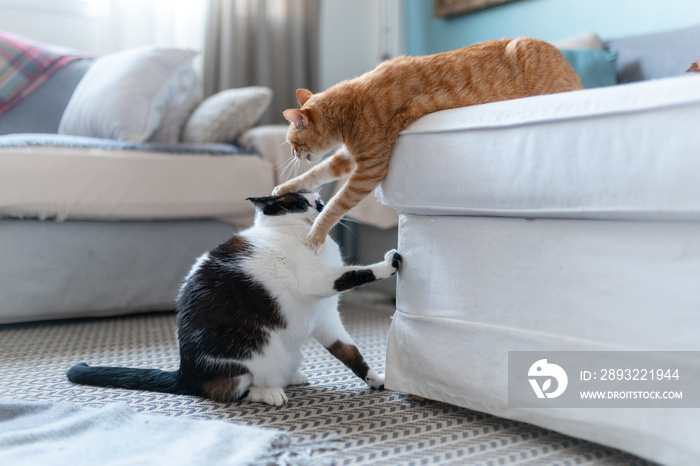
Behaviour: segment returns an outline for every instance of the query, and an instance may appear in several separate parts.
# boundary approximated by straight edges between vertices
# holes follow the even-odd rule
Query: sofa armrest
[[[275,185],[279,184],[282,168],[292,155],[289,147],[286,143],[286,126],[282,125],[265,125],[253,128],[244,132],[238,139],[239,144],[247,149],[251,149],[260,154],[263,159],[271,164],[273,168]]]
[[[286,137],[287,127],[284,125],[263,125],[251,129],[244,132],[238,139],[238,143],[245,148],[253,150],[260,154],[262,158],[273,166],[275,186],[280,184],[311,169],[314,165],[304,162],[297,161],[295,166],[285,170],[291,161],[292,155],[290,145],[286,143]]]

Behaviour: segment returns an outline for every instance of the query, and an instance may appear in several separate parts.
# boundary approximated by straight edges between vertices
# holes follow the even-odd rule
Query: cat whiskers
[[[353,224],[356,225],[360,223],[356,220],[352,219],[348,217],[343,217],[338,221],[337,225],[342,227],[354,237],[356,238],[358,237],[357,230],[356,228],[352,228],[349,224]]]
[[[284,179],[284,181],[288,181],[292,177],[296,176],[300,165],[300,160],[295,157],[290,157],[285,164],[283,170],[280,175],[280,179]]]
[[[281,168],[281,172],[279,173],[278,180],[283,181],[288,181],[291,177],[295,176],[298,170],[299,165],[299,161],[294,157],[290,157],[289,159],[280,162],[276,164],[276,168],[279,169]]]

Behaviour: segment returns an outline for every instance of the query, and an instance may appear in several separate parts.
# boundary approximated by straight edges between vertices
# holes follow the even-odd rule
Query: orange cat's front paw
[[[317,228],[314,227],[307,236],[307,241],[309,245],[313,248],[317,250],[324,244],[326,238],[326,234],[322,232]]]
[[[279,196],[287,193],[299,191],[300,187],[292,181],[287,182],[277,186],[272,192],[272,196]]]

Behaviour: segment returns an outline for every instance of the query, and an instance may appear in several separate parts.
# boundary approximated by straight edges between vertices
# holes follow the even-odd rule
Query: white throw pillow
[[[169,103],[168,109],[163,116],[160,123],[148,140],[148,142],[171,143],[179,143],[182,131],[186,122],[194,110],[203,98],[203,90],[201,78],[191,67],[187,66],[178,75],[178,83],[173,96]]]
[[[191,67],[191,60],[199,53],[193,50],[147,46],[106,55],[96,60],[77,86],[64,112],[59,127],[59,134],[65,134],[125,140],[136,142],[146,141],[157,128],[180,86],[181,74]]]
[[[272,92],[269,88],[256,86],[222,91],[207,98],[196,108],[185,125],[182,138],[183,142],[206,143],[230,143],[240,134],[253,126],[267,109],[272,97]]]
[[[584,49],[603,50],[605,49],[604,43],[596,33],[590,32],[586,32],[581,34],[564,38],[551,43],[556,47],[561,49],[576,50]]]

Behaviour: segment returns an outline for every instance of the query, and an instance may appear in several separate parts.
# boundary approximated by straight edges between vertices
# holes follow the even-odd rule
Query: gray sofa
[[[89,317],[172,309],[179,285],[196,257],[228,238],[234,231],[251,223],[254,208],[244,198],[269,194],[275,184],[276,166],[289,155],[283,146],[284,127],[252,127],[239,134],[238,143],[149,143],[57,134],[64,112],[80,83],[84,81],[99,59],[84,58],[73,61],[61,68],[0,117],[0,302],[0,323],[79,317]],[[242,121],[226,107],[228,121]],[[218,115],[203,115],[214,120]]]
[[[612,39],[605,42],[606,49],[618,51],[617,69],[618,84],[623,84],[647,80],[677,76],[683,73],[689,65],[700,58],[699,49],[697,45],[700,41],[700,27],[692,27],[683,29],[652,34]]]

